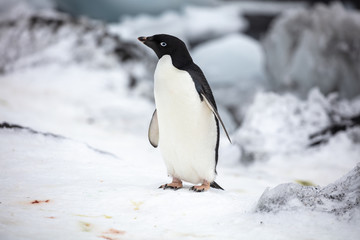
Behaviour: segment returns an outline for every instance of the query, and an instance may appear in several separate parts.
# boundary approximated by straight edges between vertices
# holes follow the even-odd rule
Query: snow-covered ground
[[[147,126],[154,107],[152,103],[125,90],[124,79],[120,71],[94,71],[79,66],[63,68],[35,68],[1,76],[0,103],[1,120],[26,126],[41,132],[50,132],[65,137],[61,138],[17,129],[0,129],[1,184],[0,193],[0,233],[1,239],[151,239],[237,239],[241,238],[256,239],[303,239],[321,236],[327,239],[356,239],[360,232],[356,225],[360,222],[359,214],[349,220],[342,220],[330,214],[307,210],[272,214],[254,212],[258,199],[267,187],[274,187],[281,183],[302,180],[325,186],[352,169],[359,160],[360,150],[345,134],[340,135],[331,143],[318,149],[302,150],[290,153],[279,153],[266,162],[259,162],[247,168],[240,164],[232,150],[236,146],[229,146],[224,138],[218,170],[218,181],[227,191],[214,190],[201,194],[188,191],[189,183],[184,189],[174,192],[157,189],[158,186],[169,181],[158,150],[152,148],[147,140]],[[105,154],[94,150],[93,148],[111,153]]]
[[[293,201],[300,191],[288,196],[276,186],[285,183],[298,183],[320,185],[326,195],[344,181],[334,182],[350,171],[351,179],[359,180],[358,171],[352,170],[360,161],[360,129],[356,128],[338,133],[321,146],[309,147],[308,135],[320,130],[333,122],[328,111],[335,111],[344,116],[360,114],[360,99],[338,101],[333,96],[325,97],[317,90],[313,90],[305,101],[291,95],[282,95],[266,92],[258,93],[246,112],[242,125],[232,135],[234,144],[230,145],[222,135],[217,181],[226,191],[211,189],[203,194],[189,191],[190,184],[185,184],[185,188],[177,191],[157,189],[160,185],[170,181],[158,149],[152,148],[147,139],[147,129],[154,107],[153,102],[142,94],[141,88],[150,86],[141,84],[134,88],[129,88],[129,79],[132,74],[142,76],[146,62],[136,65],[137,57],[126,63],[117,64],[115,57],[97,50],[94,58],[78,62],[72,58],[79,50],[71,52],[71,48],[55,38],[35,52],[14,61],[10,70],[0,75],[0,130],[0,240],[87,239],[285,239],[358,239],[360,235],[359,188],[351,189],[351,195],[341,198],[353,201],[345,215],[332,213],[328,206],[348,206],[342,199],[317,208],[301,207],[301,203]],[[228,41],[246,43],[242,37],[231,35],[217,41],[221,43]],[[20,125],[24,127],[5,128],[4,122]],[[287,201],[278,202],[272,196],[283,196]],[[99,46],[87,44],[86,53]],[[47,62],[33,61],[48,55]],[[266,206],[266,211],[259,211],[259,206]],[[252,42],[244,51],[251,51]],[[256,45],[251,53],[258,54]],[[77,37],[69,36],[70,40]]]

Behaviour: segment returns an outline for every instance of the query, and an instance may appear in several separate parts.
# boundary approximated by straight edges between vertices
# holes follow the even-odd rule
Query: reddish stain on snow
[[[118,230],[116,229],[110,228],[110,229],[102,233],[105,235],[101,235],[97,237],[103,238],[107,240],[117,240],[119,239],[112,236],[106,236],[109,235],[121,235],[125,234],[125,231]]]
[[[97,237],[103,238],[107,240],[116,240],[116,238],[109,237],[107,236],[102,235]]]
[[[32,204],[37,204],[44,203],[48,203],[51,201],[49,200],[35,200],[30,203]]]
[[[116,229],[110,228],[112,229],[107,230],[109,231],[104,232],[104,234],[125,234],[125,231],[121,231]]]

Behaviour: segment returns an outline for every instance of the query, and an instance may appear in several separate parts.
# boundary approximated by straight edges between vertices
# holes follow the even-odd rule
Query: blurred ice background
[[[208,239],[303,239],[308,238],[355,239],[359,236],[360,208],[359,169],[360,153],[360,18],[359,1],[302,1],[140,0],[0,0],[0,165],[2,169],[0,195],[0,239],[61,239],[61,229],[66,228],[66,239],[160,239],[192,239],[201,237]],[[156,186],[168,181],[158,150],[151,148],[147,141],[147,128],[154,108],[153,93],[153,74],[157,60],[154,54],[137,41],[138,35],[171,34],[182,39],[188,46],[195,62],[202,68],[212,88],[223,119],[232,136],[233,144],[221,142],[218,181],[227,191],[223,193],[215,191],[189,199],[189,193],[180,191],[172,193],[157,192]],[[34,198],[55,198],[55,205],[39,208],[24,207],[24,203]],[[202,223],[203,229],[191,228],[193,222],[201,222],[204,216],[215,221]],[[180,224],[162,218],[171,211]],[[219,204],[223,208],[209,213],[208,208]],[[137,212],[139,203],[144,204],[144,212]],[[33,227],[43,225],[47,227],[34,231]],[[35,221],[28,221],[32,214],[37,216]],[[138,218],[137,228],[131,223]],[[180,210],[174,211],[173,201]],[[276,187],[265,191],[265,187]],[[293,211],[298,213],[294,220]],[[199,204],[205,208],[196,209]]]

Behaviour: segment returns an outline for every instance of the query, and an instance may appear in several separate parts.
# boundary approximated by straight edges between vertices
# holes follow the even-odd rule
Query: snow
[[[80,142],[65,138],[59,138],[31,133],[25,130],[2,129],[0,141],[1,165],[3,171],[1,176],[0,233],[1,239],[100,239],[108,237],[115,239],[192,239],[200,238],[213,239],[237,239],[241,238],[262,239],[268,238],[287,239],[302,239],[325,235],[329,239],[355,239],[359,232],[355,222],[340,221],[331,215],[324,213],[303,211],[296,214],[280,213],[273,215],[254,213],[254,206],[264,186],[268,185],[270,179],[255,171],[243,169],[220,168],[222,177],[218,179],[227,187],[226,191],[214,190],[200,194],[188,191],[189,185],[184,189],[176,191],[166,191],[156,188],[167,180],[164,167],[157,155],[137,138],[137,146],[123,151],[116,157],[96,152]]]
[[[89,31],[89,37],[83,37],[86,53],[83,61],[76,61],[77,46],[68,42],[76,41],[79,28],[75,27],[75,31],[70,30],[26,54],[18,56],[0,76],[0,123],[17,124],[28,128],[0,128],[0,240],[45,239],[228,239],[357,239],[360,234],[360,215],[357,211],[348,218],[340,218],[335,214],[301,207],[270,213],[256,211],[256,206],[265,189],[286,183],[305,182],[326,187],[350,171],[359,163],[360,155],[359,141],[360,131],[357,127],[337,134],[320,146],[309,148],[307,136],[325,126],[339,116],[352,116],[360,112],[360,99],[338,100],[333,95],[325,97],[315,89],[305,101],[294,96],[265,92],[257,93],[254,100],[245,112],[243,124],[232,136],[234,144],[230,145],[223,134],[221,138],[217,181],[226,191],[212,189],[204,193],[195,193],[188,190],[192,185],[185,182],[185,188],[175,191],[157,189],[161,185],[170,181],[166,174],[166,169],[158,149],[152,148],[147,138],[147,129],[155,106],[147,94],[151,85],[139,80],[152,66],[147,58],[132,45],[129,61],[106,54],[107,48],[92,43],[95,32]],[[228,43],[254,47],[248,54],[258,50],[255,44],[238,33],[214,41],[221,44]],[[50,31],[43,26],[36,30],[46,34]],[[136,87],[130,87],[131,78],[135,76]],[[88,26],[88,21],[82,20],[80,25]],[[32,43],[19,41],[19,46]],[[11,30],[1,29],[9,35]],[[251,155],[251,161],[244,159]],[[66,25],[69,30],[72,25]]]
[[[330,6],[318,5],[314,8],[289,11],[284,14],[274,22],[273,26],[269,33],[264,40],[264,45],[266,64],[266,68],[272,88],[277,91],[291,91],[304,98],[310,89],[316,86],[325,94],[337,91],[341,97],[348,98],[352,98],[360,94],[360,21],[360,15],[358,11],[347,10],[339,3],[335,3]]]
[[[280,155],[281,159],[287,158],[288,164],[284,164],[275,158],[246,168],[237,161],[226,158],[226,154],[231,154],[230,145],[222,137],[217,181],[226,191],[214,190],[201,194],[188,191],[190,184],[185,184],[185,189],[174,192],[156,188],[167,181],[166,170],[158,150],[151,147],[147,139],[147,128],[154,106],[149,101],[126,90],[125,77],[119,73],[95,70],[76,65],[71,67],[34,68],[1,76],[0,103],[1,120],[28,126],[37,131],[59,134],[66,138],[59,138],[32,133],[26,130],[0,129],[1,178],[0,199],[0,239],[99,239],[109,237],[115,239],[193,239],[197,238],[216,239],[236,239],[241,238],[262,239],[271,237],[281,239],[301,239],[325,235],[330,239],[354,238],[360,233],[356,225],[360,220],[357,214],[349,223],[327,213],[302,211],[295,214],[281,212],[274,216],[263,213],[254,213],[257,201],[265,188],[285,182],[293,182],[299,178],[319,184],[328,184],[351,169],[359,159],[359,148],[345,135],[338,136],[333,142],[319,150],[300,151],[296,154]],[[97,152],[93,148],[112,153],[110,155]],[[337,166],[334,159],[344,159]],[[289,219],[296,222],[290,225]],[[310,166],[312,174],[307,173]]]

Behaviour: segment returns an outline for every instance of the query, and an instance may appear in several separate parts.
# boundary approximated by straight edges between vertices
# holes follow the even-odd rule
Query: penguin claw
[[[170,186],[166,187],[169,188],[175,191],[181,189],[178,187]]]
[[[177,187],[179,186],[172,186],[168,184],[163,184],[165,185],[162,185],[158,188],[161,189],[162,187],[163,190],[168,189],[170,189],[175,190],[175,191],[180,189],[181,187],[182,186]]]
[[[188,190],[196,192],[204,192],[204,189],[198,189],[194,187],[196,186],[193,186]]]
[[[193,190],[191,191],[198,192],[204,192],[204,189],[198,189],[194,188],[190,190]]]
[[[199,186],[194,186],[190,187],[189,191],[190,189],[190,191],[199,192],[203,192],[207,191],[210,187],[210,185],[205,183],[206,184],[203,184]]]

